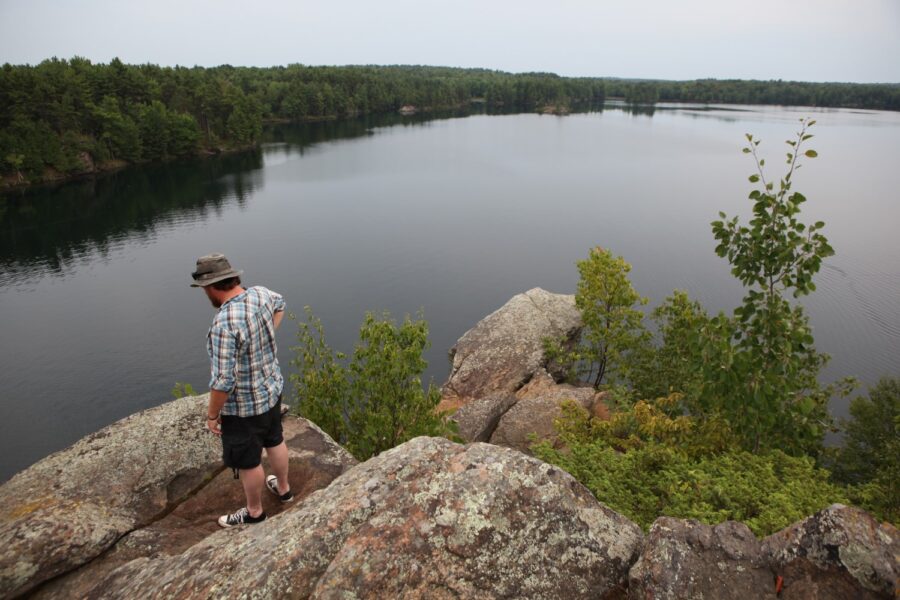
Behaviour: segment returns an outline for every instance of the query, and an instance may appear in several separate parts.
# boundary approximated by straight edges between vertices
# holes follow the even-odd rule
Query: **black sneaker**
[[[218,520],[218,524],[222,527],[227,528],[244,524],[252,524],[259,523],[266,520],[267,516],[265,512],[261,513],[258,517],[251,517],[249,511],[245,506],[234,513],[221,516]]]
[[[268,475],[265,482],[268,490],[280,499],[281,503],[287,503],[293,501],[294,497],[293,493],[290,490],[283,494],[279,493],[277,485],[277,477],[274,475]]]

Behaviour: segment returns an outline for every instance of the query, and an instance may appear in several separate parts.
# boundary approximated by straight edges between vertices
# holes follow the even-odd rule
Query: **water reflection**
[[[94,252],[105,255],[113,244],[131,236],[152,237],[157,228],[205,216],[210,209],[218,211],[232,202],[242,207],[249,197],[263,185],[263,155],[260,149],[208,159],[132,168],[104,176],[50,188],[42,188],[0,199],[0,286],[44,275],[63,275],[75,261]]]
[[[130,167],[118,172],[78,181],[0,196],[0,286],[20,283],[45,275],[62,276],[80,259],[96,254],[106,256],[113,245],[126,242],[131,236],[150,240],[159,228],[187,221],[204,220],[209,210],[218,212],[234,202],[241,207],[264,185],[263,170],[264,159],[271,166],[278,156],[303,155],[307,149],[321,143],[372,136],[375,129],[394,126],[425,127],[432,122],[486,113],[481,106],[470,108],[440,111],[403,116],[398,114],[367,116],[349,120],[269,126],[265,131],[263,148],[211,158],[165,164]]]

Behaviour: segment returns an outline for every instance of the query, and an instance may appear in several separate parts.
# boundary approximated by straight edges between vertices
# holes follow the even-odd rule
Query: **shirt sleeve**
[[[208,347],[211,364],[211,377],[209,385],[210,389],[230,393],[236,385],[235,374],[237,363],[237,343],[235,334],[221,327],[214,326],[209,330]]]
[[[274,312],[284,311],[286,307],[286,304],[284,300],[282,295],[275,292],[271,292],[272,297],[274,304]]]

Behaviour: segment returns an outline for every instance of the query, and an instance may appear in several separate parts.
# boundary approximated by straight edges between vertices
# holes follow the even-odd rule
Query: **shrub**
[[[637,350],[647,339],[647,334],[643,327],[643,314],[637,307],[647,303],[647,299],[642,297],[634,290],[628,277],[631,267],[621,256],[615,258],[610,250],[597,247],[591,249],[588,258],[577,263],[580,276],[576,294],[576,305],[581,312],[584,328],[578,356],[588,363],[588,378],[598,388],[605,377],[611,381],[628,380],[627,363],[630,354]]]
[[[832,470],[836,481],[850,484],[849,493],[855,502],[883,518],[895,523],[900,522],[900,422],[900,378],[883,378],[870,392],[868,397],[859,397],[853,400],[850,406],[851,421],[844,420],[841,424],[845,432],[844,445],[829,452],[827,463]]]
[[[610,250],[597,247],[590,250],[589,257],[576,263],[580,276],[575,299],[582,317],[583,329],[581,337],[573,349],[566,339],[545,339],[543,343],[545,356],[552,370],[565,372],[568,379],[585,379],[598,389],[604,381],[615,384],[628,381],[632,359],[650,339],[643,326],[643,313],[637,308],[648,302],[635,291],[628,277],[631,267],[621,256],[615,257]]]
[[[296,353],[291,363],[298,371],[289,377],[293,384],[298,413],[316,423],[360,460],[365,460],[383,451],[420,435],[454,435],[452,423],[434,411],[440,399],[440,391],[431,384],[423,390],[421,375],[427,365],[421,354],[428,346],[428,326],[423,319],[414,321],[407,317],[399,327],[386,313],[379,319],[368,312],[360,331],[360,340],[348,362],[345,354],[333,352],[326,344],[321,323],[306,307],[307,321],[299,324],[298,345],[291,349]]]
[[[709,525],[732,519],[742,521],[759,536],[768,535],[835,502],[848,502],[846,491],[829,481],[829,472],[816,466],[810,457],[792,457],[776,449],[756,454],[733,447],[727,433],[720,436],[715,429],[685,416],[672,417],[665,415],[664,407],[678,400],[669,397],[661,403],[638,402],[633,410],[618,414],[607,424],[589,419],[584,411],[572,403],[566,406],[557,426],[565,446],[556,449],[546,440],[531,447],[537,457],[563,468],[589,488],[598,500],[633,520],[646,530],[658,516],[695,518]]]
[[[709,324],[709,317],[699,302],[690,299],[685,291],[677,290],[652,312],[652,318],[656,325],[656,345],[650,345],[637,356],[638,362],[631,370],[635,396],[641,398],[655,398],[676,392],[683,395],[688,406],[696,405],[696,398],[701,385],[700,366],[702,361],[698,332]]]

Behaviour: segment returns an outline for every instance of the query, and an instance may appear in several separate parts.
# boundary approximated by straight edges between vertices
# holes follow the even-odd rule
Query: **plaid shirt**
[[[285,310],[285,303],[282,296],[263,287],[251,287],[223,304],[216,315],[208,332],[207,347],[211,363],[210,389],[230,393],[220,414],[244,417],[263,414],[275,405],[283,389],[283,379],[277,358],[277,349],[275,337],[274,313]]]

